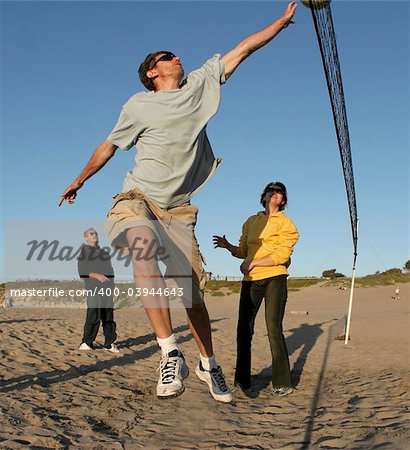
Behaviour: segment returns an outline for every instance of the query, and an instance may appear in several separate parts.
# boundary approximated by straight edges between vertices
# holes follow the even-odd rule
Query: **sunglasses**
[[[278,193],[282,194],[284,193],[283,190],[276,188],[268,188],[266,191],[266,193]]]
[[[90,232],[87,234],[92,235],[96,235],[99,233],[95,232]]]
[[[151,66],[150,70],[154,68],[157,63],[161,61],[170,61],[177,56],[172,53],[173,52],[167,52],[155,61],[153,65]]]

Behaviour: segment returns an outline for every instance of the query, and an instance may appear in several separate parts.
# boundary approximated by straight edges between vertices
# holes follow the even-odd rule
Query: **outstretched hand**
[[[73,204],[75,199],[77,195],[77,191],[82,187],[82,184],[77,182],[73,182],[70,186],[67,187],[65,191],[61,194],[58,205],[59,207],[65,201],[70,204]]]
[[[297,6],[298,6],[296,2],[295,1],[291,1],[287,6],[284,13],[283,12],[282,18],[285,22],[285,24],[283,28],[286,28],[289,24],[293,24],[295,23],[292,19],[295,13]]]
[[[222,237],[214,234],[213,239],[214,248],[225,248],[227,249],[229,245],[229,243],[224,234]]]

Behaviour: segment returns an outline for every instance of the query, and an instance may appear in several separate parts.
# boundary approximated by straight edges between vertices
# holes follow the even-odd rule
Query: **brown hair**
[[[153,67],[151,67],[152,63],[156,56],[160,54],[167,53],[172,53],[168,51],[158,51],[154,53],[149,53],[141,64],[138,70],[139,77],[142,84],[150,91],[154,91],[155,89],[154,83],[153,83],[152,79],[147,76],[147,72]]]

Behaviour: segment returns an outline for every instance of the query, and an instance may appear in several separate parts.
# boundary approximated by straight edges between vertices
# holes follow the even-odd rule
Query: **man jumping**
[[[223,57],[215,55],[200,68],[192,72],[185,78],[180,58],[169,51],[158,51],[147,56],[139,68],[139,78],[149,92],[140,92],[132,96],[124,105],[117,123],[108,137],[95,151],[78,177],[61,195],[59,206],[65,201],[71,205],[83,184],[110,160],[118,148],[128,150],[135,145],[137,149],[135,168],[125,177],[122,193],[116,196],[108,216],[107,231],[113,246],[131,252],[136,288],[146,288],[152,294],[142,297],[143,304],[157,338],[162,354],[157,392],[159,398],[179,396],[184,390],[183,379],[190,373],[173,333],[168,299],[157,259],[151,256],[163,246],[173,256],[164,260],[170,277],[180,270],[179,264],[190,264],[190,289],[186,288],[182,295],[191,331],[199,349],[200,359],[195,371],[198,377],[208,384],[211,395],[218,401],[229,403],[232,399],[232,394],[216,361],[213,349],[209,316],[204,300],[206,277],[194,231],[198,210],[189,200],[208,180],[219,165],[220,160],[216,160],[206,134],[207,123],[217,112],[220,100],[220,88],[242,62],[255,51],[270,42],[278,33],[292,22],[297,5],[293,0],[287,6],[282,16],[262,30],[247,37]]]

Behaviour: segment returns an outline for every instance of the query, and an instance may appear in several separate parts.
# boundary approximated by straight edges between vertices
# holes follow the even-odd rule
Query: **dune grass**
[[[373,287],[383,285],[393,285],[399,283],[405,283],[410,282],[410,273],[400,273],[402,272],[394,269],[378,274],[368,275],[364,277],[357,278],[354,283],[362,287]]]
[[[355,287],[372,287],[394,285],[400,283],[405,283],[410,282],[410,273],[402,273],[400,269],[391,269],[381,273],[355,278]],[[295,292],[307,287],[313,286],[320,283],[324,287],[342,287],[349,288],[351,284],[351,277],[340,277],[332,279],[316,278],[288,278],[288,291]],[[221,296],[235,293],[239,294],[241,287],[241,281],[210,280],[206,287],[206,292],[212,296]]]
[[[206,286],[206,292],[213,296],[219,296],[233,294],[239,294],[241,287],[241,281],[212,280],[209,280]],[[316,284],[322,282],[323,280],[319,278],[289,278],[288,283],[288,291],[297,291],[305,287],[311,286]]]

